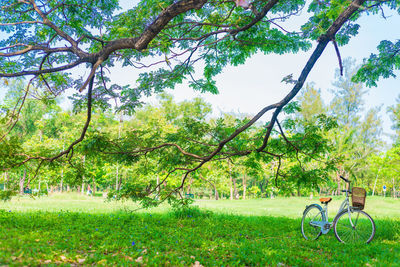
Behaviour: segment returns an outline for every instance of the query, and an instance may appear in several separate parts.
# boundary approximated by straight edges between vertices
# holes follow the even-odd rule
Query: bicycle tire
[[[370,215],[363,211],[358,209],[351,209],[351,217],[354,227],[352,227],[350,222],[350,218],[346,216],[349,213],[346,209],[336,216],[333,227],[335,235],[339,242],[346,243],[370,243],[374,237],[376,229],[374,221]]]
[[[311,220],[325,221],[325,215],[322,211],[322,208],[318,205],[313,204],[313,205],[307,207],[303,213],[303,215],[301,223],[301,230],[303,237],[307,240],[315,240],[319,238],[321,236],[322,232],[320,228],[320,227],[313,226],[310,224]]]

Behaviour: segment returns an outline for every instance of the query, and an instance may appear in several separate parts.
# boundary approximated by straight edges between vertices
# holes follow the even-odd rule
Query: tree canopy
[[[104,147],[101,152],[110,155],[129,155],[129,159],[166,148],[175,148],[175,153],[181,154],[170,163],[178,165],[173,170],[183,171],[182,183],[176,188],[182,188],[189,175],[211,161],[247,155],[251,158],[261,154],[276,158],[281,162],[282,155],[288,153],[276,148],[272,136],[275,130],[280,133],[283,141],[292,149],[291,153],[307,155],[311,152],[319,153],[306,142],[300,146],[295,145],[302,137],[287,137],[282,129],[295,129],[290,123],[281,126],[277,117],[284,109],[289,113],[296,112],[297,106],[288,104],[300,92],[310,72],[329,43],[334,45],[342,74],[343,70],[339,47],[347,44],[352,37],[358,34],[360,17],[381,12],[384,7],[400,12],[400,1],[367,1],[363,0],[317,1],[297,1],[259,0],[249,1],[165,0],[139,1],[135,7],[121,11],[118,0],[6,0],[1,2],[0,13],[0,77],[5,85],[16,83],[10,102],[2,109],[1,117],[3,124],[0,139],[3,150],[2,170],[20,166],[32,161],[37,162],[37,173],[41,166],[55,164],[56,160],[72,160],[75,147],[84,141],[88,134],[96,137],[83,144],[83,148]],[[91,121],[94,110],[113,111],[132,115],[141,104],[141,97],[161,92],[185,81],[196,91],[218,93],[215,78],[226,66],[244,64],[254,53],[275,54],[295,53],[312,49],[312,53],[302,69],[299,77],[286,76],[282,81],[294,85],[289,93],[277,103],[268,103],[253,117],[237,121],[232,125],[226,125],[226,121],[216,121],[213,129],[203,121],[208,106],[200,104],[194,107],[187,107],[189,117],[173,122],[184,130],[185,136],[175,134],[157,135],[144,139],[145,132],[133,132],[122,140],[120,136],[112,136],[108,139],[97,135]],[[59,145],[40,153],[13,145],[11,131],[18,131],[17,123],[23,110],[29,107],[29,96],[39,99],[51,110],[51,103],[67,90],[74,90],[74,107],[76,111],[86,110],[86,119],[71,118],[81,130],[73,136],[68,133],[56,133],[67,136],[61,150]],[[373,86],[380,77],[396,76],[394,70],[400,68],[399,43],[385,40],[378,47],[380,54],[369,57],[352,79]],[[109,78],[117,65],[140,73],[135,85],[122,86]],[[305,9],[309,13],[309,19],[295,31],[287,31],[284,24]],[[270,111],[271,117],[265,127],[254,129],[258,120]],[[162,127],[162,120],[157,120],[153,126],[151,120],[147,126],[153,128]],[[40,123],[26,124],[26,130],[40,128]],[[18,80],[25,77],[26,87],[17,86]],[[319,122],[329,128],[333,125],[324,118]],[[158,183],[145,192],[154,192],[162,183]],[[313,129],[308,125],[303,128],[305,134]],[[200,65],[204,70],[202,75],[195,71]],[[345,73],[348,82],[350,74]],[[32,110],[32,116],[39,114]]]

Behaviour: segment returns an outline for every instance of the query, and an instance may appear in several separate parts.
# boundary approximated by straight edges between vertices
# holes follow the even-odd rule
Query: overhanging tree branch
[[[284,106],[290,102],[295,97],[302,87],[308,75],[328,44],[330,40],[332,40],[341,27],[350,17],[366,0],[355,0],[342,12],[329,28],[325,34],[321,35],[318,40],[318,44],[302,71],[293,89],[279,102],[273,105],[266,107],[262,110],[247,123],[238,129],[226,139],[219,143],[218,148],[203,160],[196,166],[186,172],[181,184],[177,189],[183,188],[185,181],[189,174],[197,170],[219,153],[226,144],[251,126],[269,110],[275,109],[270,122],[267,127],[267,131],[262,146],[255,151],[259,152],[263,151],[267,145],[268,140],[272,130],[273,126],[277,119],[278,115]]]
[[[70,45],[67,49],[78,58],[75,62],[59,67],[47,69],[42,69],[42,63],[39,70],[28,70],[15,73],[1,73],[0,77],[12,77],[34,75],[57,72],[73,68],[83,63],[91,63],[91,72],[80,89],[81,93],[89,83],[88,96],[88,112],[86,122],[79,138],[70,145],[67,149],[52,157],[28,157],[22,164],[34,159],[53,161],[65,155],[71,155],[73,151],[74,146],[83,140],[90,123],[91,117],[91,107],[93,82],[98,66],[107,61],[114,52],[125,49],[137,50],[142,53],[155,38],[168,24],[173,19],[179,15],[194,9],[200,9],[206,4],[207,0],[184,0],[176,2],[164,9],[156,19],[139,34],[135,37],[129,38],[125,38],[104,42],[98,52],[88,53],[78,48],[80,38],[77,42],[48,19],[48,14],[43,12],[36,4],[34,0],[28,0],[42,19],[44,24],[52,29]],[[176,168],[172,172],[180,170],[185,171],[181,186],[176,189],[182,188],[188,175],[197,170],[208,162],[215,159],[217,155],[222,154],[224,147],[230,142],[253,125],[264,115],[269,111],[273,111],[271,119],[266,129],[261,146],[254,149],[235,153],[238,155],[247,155],[253,152],[265,152],[270,136],[281,110],[296,96],[303,86],[306,79],[329,42],[334,39],[337,32],[342,26],[358,9],[366,0],[355,0],[343,11],[324,34],[319,37],[317,45],[302,71],[292,90],[280,101],[276,103],[265,107],[249,121],[220,142],[215,149],[203,156],[188,152],[184,150],[176,144],[169,143],[151,148],[146,148],[135,152],[146,153],[146,150],[151,151],[169,146],[177,148],[181,153],[197,160],[196,165],[189,168]],[[231,29],[223,29],[220,33],[217,29],[212,35],[205,34],[203,38],[207,38],[216,34],[226,32],[228,37],[229,35],[235,35],[240,32],[249,30],[266,16],[267,12],[273,8],[278,2],[277,0],[270,0],[255,17],[248,23],[242,27]],[[28,3],[28,1],[20,1],[23,3]],[[45,52],[44,48],[40,51]],[[92,39],[97,42],[98,40]]]

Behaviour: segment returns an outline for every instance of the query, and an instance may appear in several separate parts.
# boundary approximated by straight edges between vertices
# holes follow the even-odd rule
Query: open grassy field
[[[106,202],[102,199],[70,194],[63,194],[34,200],[24,197],[0,204],[0,265],[102,265],[160,265],[189,266],[197,263],[207,266],[337,266],[400,266],[400,200],[377,198],[368,198],[366,211],[375,219],[377,230],[375,238],[370,245],[345,245],[338,242],[332,232],[312,242],[303,239],[300,232],[301,215],[305,205],[315,201],[304,198],[283,198],[258,200],[222,201],[196,201],[195,205],[201,207],[190,212],[171,211],[166,205],[152,210],[131,211],[138,207],[132,202],[117,203],[113,202]],[[330,211],[333,216],[341,202],[340,198],[332,202]]]

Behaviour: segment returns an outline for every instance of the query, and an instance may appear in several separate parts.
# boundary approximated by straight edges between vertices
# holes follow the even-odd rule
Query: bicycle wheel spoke
[[[308,240],[313,240],[318,238],[321,234],[320,222],[324,221],[323,220],[322,214],[319,208],[315,206],[311,206],[306,210],[304,215],[303,216],[301,227],[302,233],[304,238]]]
[[[348,232],[342,232],[341,237],[342,241],[348,242],[349,239],[351,239],[351,231],[346,231]]]
[[[361,241],[367,240],[368,238],[368,236],[366,236],[356,229],[355,228],[355,233],[360,237]]]
[[[375,230],[373,221],[365,212],[358,210],[354,210],[349,216],[348,212],[344,212],[340,214],[335,223],[334,228],[335,234],[338,239],[339,240],[346,243],[350,243],[363,242],[361,243],[369,242],[373,237]]]
[[[353,223],[354,227],[356,227],[358,222],[359,216],[360,213],[358,211],[357,214],[355,221]]]

